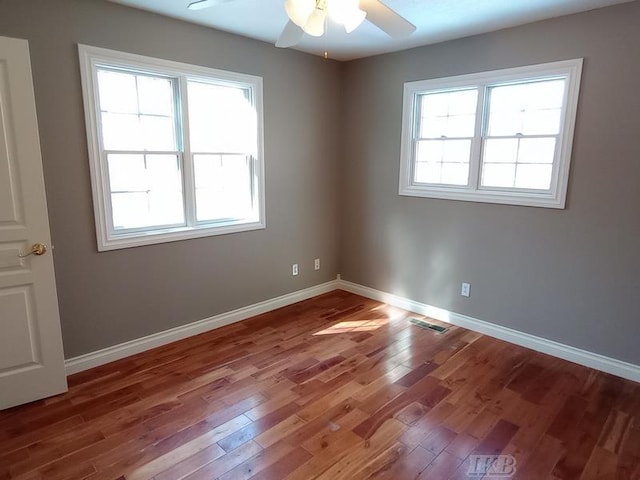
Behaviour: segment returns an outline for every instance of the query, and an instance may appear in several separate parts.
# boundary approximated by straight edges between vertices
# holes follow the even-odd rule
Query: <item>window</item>
[[[404,94],[399,194],[403,195],[556,208],[564,209],[579,88],[582,59],[446,78],[405,83]]]
[[[79,49],[99,251],[264,228],[264,164],[262,150],[262,78],[195,66],[81,45]]]

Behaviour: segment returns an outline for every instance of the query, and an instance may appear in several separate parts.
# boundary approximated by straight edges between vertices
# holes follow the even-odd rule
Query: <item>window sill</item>
[[[402,186],[399,191],[399,195],[406,196],[420,197],[473,202],[522,206],[562,209],[565,209],[565,197],[559,194],[548,193],[550,192],[540,193],[503,191],[471,190],[465,188],[447,187],[428,187],[413,185]]]
[[[264,221],[251,221],[253,222],[224,224],[215,226],[195,227],[182,227],[174,228],[158,231],[127,233],[106,236],[103,238],[98,238],[98,251],[107,251],[170,242],[213,236],[256,230],[265,229],[266,225]]]

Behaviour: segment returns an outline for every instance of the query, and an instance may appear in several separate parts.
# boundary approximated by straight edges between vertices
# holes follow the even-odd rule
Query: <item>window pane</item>
[[[487,139],[484,144],[484,163],[514,163],[517,161],[519,139]]]
[[[516,138],[514,139],[487,139],[484,143],[484,150],[483,163],[553,163],[555,151],[556,138]]]
[[[111,194],[112,211],[113,217],[114,230],[119,230],[144,226],[148,226],[149,210],[148,194],[145,192],[117,192]],[[142,218],[145,222],[140,222]]]
[[[549,190],[551,185],[552,169],[552,165],[548,164],[518,164],[516,169],[515,186],[518,188],[536,189]]]
[[[448,185],[468,185],[469,168],[469,164],[451,163],[416,163],[415,172],[415,181],[419,183],[426,183]]]
[[[425,94],[421,95],[421,99],[422,103],[421,108],[421,113],[423,117],[445,117],[449,114],[450,93],[433,93],[431,94]]]
[[[524,138],[520,140],[520,145],[518,159],[518,163],[553,163],[555,152],[556,138]]]
[[[115,231],[134,228],[149,228],[163,226],[176,226],[184,224],[182,212],[178,212],[177,206],[181,203],[182,196],[173,192],[166,194],[161,194],[157,192],[151,191],[147,192],[118,192],[112,194],[112,206],[114,227]]]
[[[173,99],[172,84],[171,80],[164,78],[141,76],[137,76],[138,85],[139,105],[140,114],[152,114],[173,117]]]
[[[172,118],[168,117],[141,115],[140,119],[144,150],[167,151],[174,151],[176,147],[174,128],[174,122]]]
[[[451,162],[468,163],[470,158],[471,140],[424,140],[418,142],[417,149],[417,162]]]
[[[420,124],[420,132],[419,136],[422,138],[439,138],[446,135],[448,131],[448,117],[444,116],[428,116],[426,117],[422,117]]]
[[[515,139],[487,139],[484,144],[482,186],[493,187],[523,188],[532,189],[550,189],[556,138],[517,138]]]
[[[436,162],[441,163],[443,158],[443,154],[444,146],[443,148],[444,141],[440,140],[431,140],[427,141],[419,141],[417,144],[416,161],[420,163],[423,162]]]
[[[196,215],[197,221],[202,222],[229,219],[236,219],[249,218],[253,215],[252,202],[251,161],[250,157],[243,155],[205,155],[195,154],[194,160],[196,191]]]
[[[471,115],[466,115],[462,116],[423,117],[421,127],[421,138],[456,137],[472,137],[474,132],[475,124],[475,116]]]
[[[475,128],[475,115],[466,115],[464,116],[455,116],[449,117],[447,136],[454,137],[464,137],[473,136]]]
[[[561,109],[550,109],[546,110],[529,111],[524,114],[522,133],[525,135],[542,135],[549,134],[554,135],[559,133],[561,112]]]
[[[144,155],[116,155],[112,154],[108,156],[108,163],[110,186],[111,191],[147,191],[146,167]]]
[[[108,150],[142,150],[143,146],[143,141],[139,118],[137,114],[124,114],[102,113],[102,129],[104,148]]]
[[[146,227],[184,224],[184,215],[182,185],[182,174],[178,157],[174,155],[122,155],[112,154],[108,156],[109,177],[111,194],[114,230]]]
[[[450,185],[468,185],[471,140],[426,140],[418,142],[417,149],[417,160],[414,173],[415,181],[421,183],[434,183]]]
[[[217,85],[193,81],[188,81],[188,90],[189,118],[191,146],[193,152],[208,152],[256,154],[257,138],[257,118],[256,111],[249,99],[249,91],[242,88]]]
[[[490,113],[488,126],[488,136],[514,136],[518,133],[522,133],[523,128],[522,121],[522,112],[506,111],[498,111]]]
[[[519,133],[527,135],[534,135],[559,134],[561,111],[564,95],[565,79],[552,80],[490,87],[489,92],[490,96],[489,109],[488,136],[511,136]]]
[[[415,168],[415,181],[419,183],[441,183],[442,174],[442,163],[416,163]]]
[[[104,148],[108,150],[153,150],[176,151],[175,119],[173,101],[172,79],[99,70],[99,91],[101,107],[102,131]]]
[[[449,162],[468,163],[470,156],[471,140],[448,140],[443,142],[443,153],[442,162]]]
[[[447,95],[448,110],[450,115],[471,115],[475,116],[477,105],[477,89],[473,89],[450,92]]]
[[[477,89],[465,90],[421,95],[421,111],[420,138],[459,137],[473,137],[475,128],[475,118],[477,103]]]
[[[468,164],[456,163],[442,163],[442,176],[441,183],[445,184],[456,185],[468,185],[469,166]]]
[[[483,164],[481,185],[488,187],[513,187],[515,179],[515,164],[501,164]]]
[[[513,110],[517,111],[524,110],[540,110],[561,108],[564,96],[565,79],[554,79],[552,80],[536,81],[507,85],[499,85],[490,87],[490,107],[492,111],[496,110],[503,111]]]
[[[98,86],[101,111],[117,113],[138,113],[136,86],[136,79],[135,75],[104,70],[98,70]]]

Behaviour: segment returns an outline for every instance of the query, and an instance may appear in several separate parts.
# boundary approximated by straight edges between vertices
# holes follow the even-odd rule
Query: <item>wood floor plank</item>
[[[170,465],[166,465],[166,469],[161,471],[154,476],[154,480],[174,480],[183,478],[195,472],[218,459],[227,455],[218,444],[212,444],[183,459],[177,461]]]
[[[245,415],[240,415],[188,442],[187,442],[176,448],[174,448],[150,461],[127,475],[127,480],[143,480],[151,478],[160,473],[205,449],[208,450],[208,457],[214,459],[225,454],[225,452],[216,442],[241,428],[251,422]]]
[[[394,419],[387,419],[376,431],[370,438],[358,441],[348,452],[348,454],[344,456],[327,470],[318,476],[318,480],[325,480],[346,479],[353,478],[361,469],[367,465],[371,458],[378,455],[397,442],[397,440],[406,428],[404,424]]]
[[[409,426],[413,425],[423,417],[425,416],[429,408],[419,402],[413,402],[398,412],[394,417]]]
[[[248,441],[214,461],[208,462],[203,466],[182,478],[192,480],[210,480],[230,471],[257,455],[262,449],[258,444],[252,441]],[[163,475],[158,475],[157,480],[175,480],[180,477],[175,476],[174,472],[170,470]]]
[[[354,480],[364,480],[378,478],[398,463],[402,457],[406,455],[407,447],[400,443],[396,443],[382,451],[379,455],[375,456],[365,463],[364,466],[356,471],[351,478]]]
[[[254,440],[264,448],[268,447],[279,441],[284,439],[291,433],[297,430],[306,422],[295,414],[286,418],[277,424],[259,434]]]
[[[333,407],[324,412],[319,416],[307,422],[296,425],[296,428],[288,434],[285,440],[293,445],[299,445],[325,429],[336,425],[351,429],[354,421],[359,422],[368,415],[363,415],[360,410],[354,408],[354,402],[352,398],[347,398]],[[346,422],[348,418],[355,413],[359,413],[353,417],[350,423]]]
[[[446,451],[444,451],[433,460],[427,468],[422,471],[418,478],[421,480],[440,479],[448,479],[458,468],[463,461]]]
[[[254,480],[280,480],[310,459],[312,455],[302,448],[296,448],[283,458],[282,458],[263,469],[256,474],[250,477]]]
[[[369,478],[380,480],[395,480],[402,479],[413,480],[419,477],[419,476],[435,458],[435,455],[425,450],[421,447],[417,447],[412,450],[406,449],[407,453],[399,451],[397,456],[393,456],[379,467],[376,471],[369,475]]]
[[[616,454],[599,446],[596,446],[593,451],[589,460],[579,480],[591,480],[614,479],[616,478],[618,457]]]
[[[452,454],[461,460],[466,459],[477,446],[481,442],[477,438],[472,436],[465,432],[456,435],[452,442],[447,445],[445,449],[448,453]]]
[[[525,462],[519,462],[517,465],[518,478],[546,478],[551,476],[554,466],[557,462],[564,454],[565,448],[561,442],[555,438],[545,434],[538,444]],[[567,477],[570,478],[580,478],[578,477]]]
[[[81,416],[76,414],[58,422],[54,422],[41,428],[35,429],[10,436],[4,441],[0,441],[0,450],[3,454],[7,454],[13,451],[24,448],[35,443],[58,435],[62,432],[79,427],[84,421]],[[0,464],[2,464],[2,457],[0,457]]]
[[[294,452],[298,452],[301,447],[294,447],[284,442],[280,442],[262,450],[257,454],[224,474],[219,476],[219,480],[243,480],[251,478],[257,474],[283,459]]]
[[[34,469],[47,465],[60,458],[68,455],[86,446],[98,443],[105,438],[102,433],[98,431],[89,433],[81,436],[75,436],[72,431],[64,434],[52,440],[49,440],[40,444],[35,444],[29,447],[30,451],[29,457],[23,461],[15,462],[9,469],[12,476],[17,477]]]
[[[108,480],[317,479],[455,479],[466,480],[475,455],[512,455],[517,463],[516,479],[587,479],[640,480],[640,385],[457,327],[440,336],[409,323],[411,313],[342,291],[334,291],[257,317],[129,357],[70,377],[67,394],[0,412],[0,480]]]
[[[421,442],[420,446],[434,455],[434,457],[439,455],[443,451],[455,440],[458,434],[444,426],[440,426],[435,429]]]
[[[400,439],[401,442],[411,448],[415,448],[425,439],[450,416],[456,407],[445,401],[443,401],[429,411],[421,418],[413,424],[405,431]]]

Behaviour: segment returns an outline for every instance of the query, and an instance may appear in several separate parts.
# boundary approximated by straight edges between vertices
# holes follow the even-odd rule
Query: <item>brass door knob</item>
[[[46,245],[42,243],[36,243],[32,245],[31,250],[29,253],[19,255],[20,258],[24,258],[29,256],[32,255],[40,256],[45,254],[47,251],[47,245]]]

